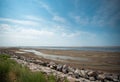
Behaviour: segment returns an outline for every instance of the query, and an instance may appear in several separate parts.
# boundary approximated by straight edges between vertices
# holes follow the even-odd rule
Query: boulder
[[[68,72],[73,72],[74,74],[75,69],[69,66],[68,67]]]
[[[73,72],[68,72],[68,75],[73,77],[74,73],[73,75]]]
[[[97,72],[93,71],[90,71],[86,74],[89,76],[94,77],[92,76],[96,77],[97,76]]]
[[[103,74],[99,74],[97,77],[98,80],[102,80],[102,82],[105,78],[105,75]]]
[[[105,75],[105,79],[111,81],[113,81],[114,78],[113,75],[109,74],[103,74]]]
[[[61,71],[62,73],[62,67],[64,67],[60,64],[58,64],[56,69],[57,71]]]
[[[63,65],[62,72],[66,74],[67,72],[68,74],[68,66],[67,65]]]
[[[89,78],[90,81],[94,81],[97,80],[93,77],[89,77]]]
[[[74,72],[74,74],[75,78],[79,78],[80,76],[80,70],[78,69],[77,68]]]
[[[80,70],[80,76],[85,78],[89,78],[88,77],[86,73],[85,70]]]

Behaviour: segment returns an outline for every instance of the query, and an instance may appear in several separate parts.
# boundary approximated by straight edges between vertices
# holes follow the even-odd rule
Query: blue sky
[[[120,37],[119,39],[120,31],[120,10],[119,3],[120,5],[120,0],[0,0],[0,46],[120,46]]]

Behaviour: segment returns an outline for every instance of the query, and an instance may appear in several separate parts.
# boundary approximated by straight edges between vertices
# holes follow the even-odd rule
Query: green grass
[[[43,74],[44,73],[38,72],[31,72],[28,68],[17,63],[13,60],[9,59],[11,57],[7,55],[1,55],[0,53],[0,82],[58,82],[55,76],[52,75],[52,74],[48,76]],[[66,78],[64,82],[68,82]]]

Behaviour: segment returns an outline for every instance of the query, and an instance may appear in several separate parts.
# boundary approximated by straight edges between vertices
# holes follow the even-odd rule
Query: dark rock
[[[114,81],[113,80],[112,76],[107,76],[104,78],[110,81]]]
[[[64,74],[68,73],[68,70],[66,69],[62,69],[62,71]]]
[[[57,71],[61,71],[62,73],[62,67],[64,67],[60,64],[58,64],[56,69]]]
[[[66,74],[67,72],[68,74],[68,66],[67,65],[63,65],[62,72]]]
[[[47,62],[41,62],[40,65],[47,66]]]
[[[97,76],[97,72],[93,71],[89,71],[87,74],[88,76],[95,77]]]

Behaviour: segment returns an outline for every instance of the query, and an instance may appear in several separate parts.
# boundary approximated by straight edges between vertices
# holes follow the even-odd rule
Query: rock
[[[73,77],[73,72],[68,72],[68,75]]]
[[[79,78],[80,76],[80,70],[78,69],[77,68],[74,72],[74,74],[75,78]]]
[[[68,68],[68,72],[73,72],[74,74],[75,69],[69,66]]]
[[[62,72],[66,74],[67,72],[68,74],[68,66],[67,65],[63,65]]]
[[[104,78],[110,81],[114,81],[113,80],[112,76],[107,76]]]
[[[97,72],[93,71],[91,71],[87,73],[87,75],[93,77],[93,76],[96,77],[97,76]]]
[[[51,62],[47,64],[47,67],[50,67],[52,69],[56,69],[56,64],[53,62]]]
[[[78,79],[79,77],[80,79],[80,75],[76,73],[75,72],[74,77]]]
[[[56,69],[57,71],[61,71],[62,73],[62,67],[64,67],[60,64],[58,64]]]
[[[80,76],[85,78],[89,78],[88,77],[86,73],[85,70],[80,70]]]
[[[51,62],[48,64],[52,65],[55,65],[55,62]]]
[[[63,69],[67,68],[69,67],[65,64],[64,66],[63,64]]]
[[[90,81],[94,81],[97,80],[93,77],[89,77],[89,78]]]
[[[98,80],[104,80],[105,78],[106,77],[102,74],[99,74],[97,77]]]
[[[113,81],[114,78],[113,77],[111,74],[103,74],[105,75],[105,79],[111,81]]]
[[[62,69],[62,71],[64,74],[68,73],[68,70],[66,69]]]
[[[117,77],[119,81],[120,79],[120,75],[118,73]]]
[[[38,65],[47,66],[47,62],[42,62]]]

